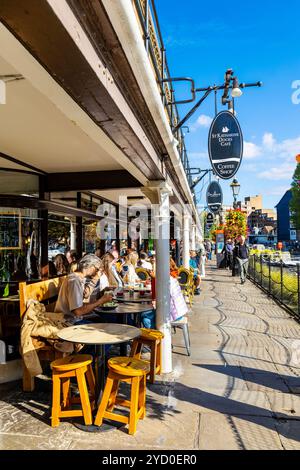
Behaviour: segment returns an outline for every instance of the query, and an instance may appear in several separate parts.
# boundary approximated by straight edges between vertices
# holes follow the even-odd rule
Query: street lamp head
[[[231,93],[231,96],[234,98],[240,97],[243,93],[239,87],[239,83],[237,77],[234,77],[233,80],[233,85]]]
[[[233,193],[234,198],[236,198],[238,196],[240,189],[240,185],[237,180],[238,179],[233,179],[232,183],[230,185],[231,188]]]

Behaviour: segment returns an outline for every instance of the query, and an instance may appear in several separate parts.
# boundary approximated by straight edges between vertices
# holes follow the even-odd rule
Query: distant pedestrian
[[[249,249],[247,245],[245,243],[245,237],[241,235],[238,239],[238,242],[236,246],[234,251],[236,259],[238,263],[240,272],[241,284],[245,284],[246,278],[248,271],[249,253]]]
[[[210,240],[206,240],[204,244],[207,256],[207,259],[210,260],[212,259],[212,245]]]
[[[234,245],[231,239],[229,239],[231,238],[227,239],[223,249],[222,252],[224,254],[225,260],[225,266],[226,270],[228,267],[231,271],[232,270],[233,260],[233,255]]]
[[[205,247],[203,243],[204,242],[200,242],[198,252],[197,254],[199,259],[200,271],[200,276],[201,278],[205,278],[205,271],[206,253]]]

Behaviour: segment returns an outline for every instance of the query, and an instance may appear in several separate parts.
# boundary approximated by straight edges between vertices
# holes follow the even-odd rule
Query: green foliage
[[[292,198],[290,202],[290,209],[292,214],[291,218],[297,230],[300,230],[300,163],[299,165],[298,163],[293,176],[293,181],[291,186]]]

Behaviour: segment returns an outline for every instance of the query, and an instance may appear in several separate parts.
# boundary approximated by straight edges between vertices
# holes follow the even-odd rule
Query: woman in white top
[[[125,264],[124,264],[122,269],[124,274],[123,279],[125,283],[132,285],[136,282],[140,282],[140,280],[135,270],[137,266],[138,256],[139,255],[135,252],[130,252],[125,258]]]

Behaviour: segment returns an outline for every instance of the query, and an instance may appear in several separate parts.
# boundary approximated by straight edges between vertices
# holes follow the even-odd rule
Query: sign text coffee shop
[[[211,125],[208,140],[208,150],[211,163],[214,173],[222,179],[229,179],[233,177],[238,170],[241,163],[243,151],[243,140],[241,128],[235,116],[230,111],[222,111],[216,116]]]

